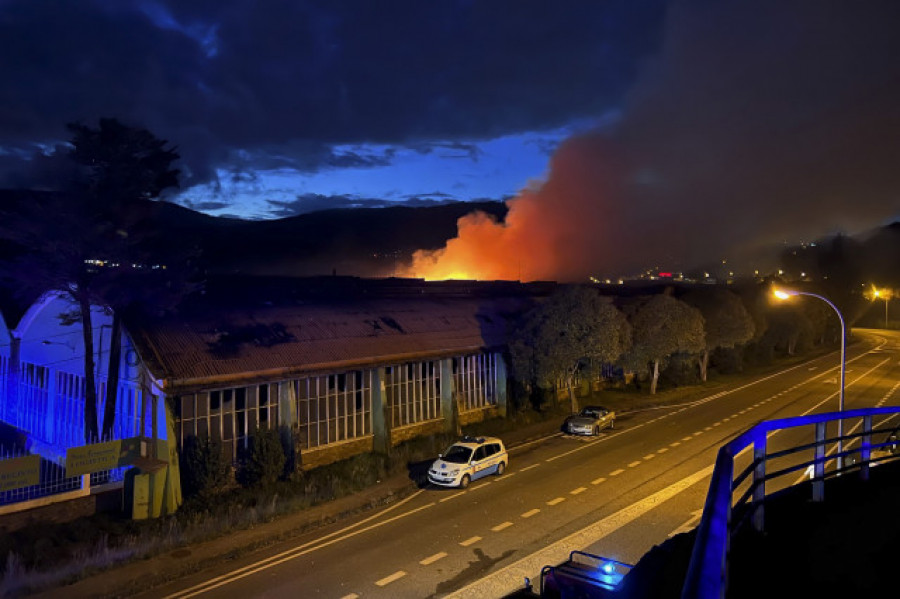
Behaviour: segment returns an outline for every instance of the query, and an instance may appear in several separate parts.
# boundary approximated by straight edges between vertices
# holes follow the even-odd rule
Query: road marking
[[[408,573],[402,570],[390,575],[375,582],[376,586],[385,586],[403,577]]]
[[[668,449],[670,448],[664,447],[657,450],[657,454],[661,454],[666,452],[670,450]]]
[[[698,431],[694,433],[693,434],[694,438],[695,437],[699,436],[703,434],[703,431]]]
[[[628,464],[628,468],[633,468],[641,464],[643,462],[639,461],[635,461]]]
[[[645,455],[642,459],[646,461],[654,458],[657,456],[654,454],[647,454],[649,455]]]
[[[722,421],[718,421],[712,424],[713,427],[720,426],[722,423]]]
[[[384,515],[388,512],[400,507],[425,491],[421,489],[406,498],[380,512],[351,525],[265,559],[235,570],[228,574],[221,575],[189,588],[169,595],[164,599],[185,598],[192,597],[209,591],[312,552],[412,515],[437,504],[433,502],[351,532],[345,532]]]
[[[682,438],[682,440],[680,441],[685,442],[690,440],[693,438],[690,436],[689,436]]]
[[[609,473],[609,476],[617,476],[625,471],[622,469],[618,469]]]
[[[581,487],[574,489],[569,493],[572,495],[577,495],[587,490],[587,488],[585,487]]]
[[[536,463],[526,467],[519,469],[520,472],[523,472],[539,466],[540,466],[540,463]]]
[[[484,488],[488,485],[493,483],[492,479],[491,480],[481,482],[477,485],[472,486],[468,490],[468,492],[471,492],[480,488]]]
[[[445,502],[447,501],[463,495],[465,494],[464,490],[463,492],[454,493],[454,494],[439,500],[439,503]]]
[[[354,593],[352,593],[342,597],[341,599],[358,599],[359,597],[359,595]]]
[[[670,443],[669,446],[674,448],[680,446],[681,442],[677,441],[676,442]]]
[[[479,536],[474,536],[459,543],[460,546],[467,547],[483,539]]]
[[[677,528],[667,535],[668,539],[678,534],[691,531],[697,526],[701,518],[703,510],[699,509],[692,512],[690,518],[680,525]]]
[[[513,526],[513,522],[507,521],[490,528],[494,532],[499,532],[511,526]]]
[[[712,426],[708,426],[704,428],[704,431],[708,431],[712,430],[713,427]]]
[[[546,564],[557,564],[565,561],[573,547],[589,547],[622,527],[639,518],[654,508],[709,476],[714,469],[711,465],[603,519],[549,545],[542,549],[492,573],[483,576],[476,581],[446,596],[446,599],[465,599],[471,597],[499,597],[520,589],[525,577],[533,578]]]
[[[424,559],[419,562],[420,565],[429,565],[441,559],[442,559],[448,555],[446,552],[440,552]]]
[[[539,513],[540,513],[541,509],[535,508],[524,513],[519,517],[524,518],[529,518]]]
[[[602,483],[607,480],[605,477],[601,477],[591,481],[592,486],[593,485],[598,485]]]
[[[565,501],[565,497],[558,497],[545,503],[549,506],[554,506]]]

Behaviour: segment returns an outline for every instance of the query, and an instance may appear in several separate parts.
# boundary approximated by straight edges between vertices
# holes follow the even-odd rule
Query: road
[[[674,534],[693,528],[698,522],[718,447],[758,421],[838,409],[838,352],[834,353],[687,404],[621,415],[614,430],[595,438],[575,438],[559,435],[512,449],[508,473],[475,481],[467,491],[428,488],[376,514],[339,523],[154,590],[153,597],[323,597],[341,599],[360,597],[498,597],[522,585],[525,575],[536,579],[542,565],[561,562],[572,549],[581,549],[632,564],[649,550]],[[853,331],[860,341],[847,350],[845,408],[898,404],[900,335],[892,331]],[[811,441],[811,431],[782,431],[769,438],[770,451]]]

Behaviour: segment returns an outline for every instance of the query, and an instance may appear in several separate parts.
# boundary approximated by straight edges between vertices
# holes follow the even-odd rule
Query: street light
[[[885,329],[888,329],[888,303],[892,296],[891,290],[887,289],[878,289],[873,286],[872,297],[873,301],[878,298],[883,298],[885,303]]]
[[[781,300],[788,300],[791,296],[802,295],[809,296],[817,298],[827,303],[835,312],[839,318],[841,329],[841,351],[840,360],[841,364],[840,371],[839,411],[844,412],[845,367],[846,339],[844,318],[839,310],[831,301],[824,297],[815,293],[786,289],[775,289],[773,293],[775,297]],[[838,420],[838,446],[837,469],[839,473],[842,468],[843,460],[843,422],[842,418]]]

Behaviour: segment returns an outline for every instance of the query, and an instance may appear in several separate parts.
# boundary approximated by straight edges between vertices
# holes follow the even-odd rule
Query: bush
[[[284,473],[286,460],[280,432],[270,429],[258,429],[251,434],[249,440],[249,449],[241,464],[237,474],[237,480],[244,487],[259,486],[266,487],[274,484]]]
[[[216,441],[191,435],[184,440],[180,455],[180,465],[182,488],[185,497],[215,493],[227,485],[230,466],[224,455],[221,444]]]

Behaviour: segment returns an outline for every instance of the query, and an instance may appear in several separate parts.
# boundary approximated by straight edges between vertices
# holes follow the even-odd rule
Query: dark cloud
[[[278,218],[283,218],[323,210],[355,208],[380,208],[396,204],[386,200],[374,198],[361,198],[349,195],[304,194],[291,201],[269,200],[268,204],[272,207],[269,213]]]
[[[274,163],[305,170],[329,167],[380,165],[389,159],[333,150],[334,145],[365,144],[408,146],[433,140],[486,139],[503,134],[556,127],[578,118],[594,115],[617,103],[633,78],[640,57],[656,46],[663,0],[570,1],[494,0],[490,2],[401,0],[388,3],[352,0],[246,2],[237,0],[163,0],[55,2],[50,0],[9,0],[0,5],[0,38],[4,39],[0,62],[0,145],[23,150],[35,142],[54,144],[66,138],[66,122],[111,116],[148,129],[177,145],[183,158],[184,184],[209,181],[241,151],[248,152],[242,169],[262,168]],[[459,148],[463,155],[474,156],[471,148]]]

